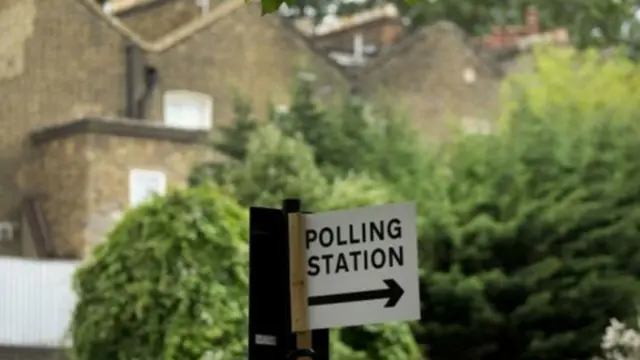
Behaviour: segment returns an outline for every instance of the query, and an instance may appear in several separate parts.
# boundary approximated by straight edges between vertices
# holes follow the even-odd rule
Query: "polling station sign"
[[[414,203],[401,203],[380,206],[305,215],[305,237],[308,287],[309,325],[311,329],[333,328],[396,321],[417,320],[420,316],[416,207]]]

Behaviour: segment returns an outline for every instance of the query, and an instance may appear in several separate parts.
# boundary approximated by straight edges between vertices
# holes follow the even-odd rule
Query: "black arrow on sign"
[[[394,307],[398,302],[404,293],[404,291],[394,279],[385,279],[384,282],[388,287],[385,289],[346,293],[329,295],[313,296],[308,298],[308,305],[310,306],[334,304],[366,301],[373,300],[388,299],[384,306],[385,308]]]

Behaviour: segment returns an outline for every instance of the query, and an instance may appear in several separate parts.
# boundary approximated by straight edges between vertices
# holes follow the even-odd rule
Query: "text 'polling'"
[[[350,224],[345,226],[325,227],[318,229],[307,229],[306,234],[306,245],[307,249],[318,247],[329,250],[338,247],[345,249],[338,252],[334,251],[321,255],[312,255],[308,257],[308,267],[307,272],[309,276],[326,275],[363,271],[386,268],[400,267],[404,265],[404,248],[401,242],[402,236],[402,224],[400,219],[392,218],[388,220],[372,221]],[[376,248],[371,249],[371,243],[380,244]],[[364,244],[370,244],[364,249],[358,249]]]

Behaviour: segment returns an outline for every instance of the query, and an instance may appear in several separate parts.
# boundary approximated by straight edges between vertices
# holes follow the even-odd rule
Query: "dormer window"
[[[171,127],[189,130],[208,130],[212,128],[213,122],[213,100],[209,95],[200,93],[183,90],[174,90],[165,92],[163,101],[164,103],[164,122],[166,126]]]
[[[211,1],[209,0],[196,0],[196,4],[201,8],[202,14],[205,14],[209,12],[211,7]]]
[[[491,134],[493,129],[490,122],[486,120],[482,119],[473,118],[467,117],[462,117],[462,130],[465,135],[484,135]]]

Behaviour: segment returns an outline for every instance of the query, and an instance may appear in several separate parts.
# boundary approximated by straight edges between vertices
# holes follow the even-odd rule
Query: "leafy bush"
[[[340,331],[341,339],[353,349],[367,356],[362,359],[373,360],[399,360],[412,359],[416,360],[423,359],[420,349],[415,341],[409,324],[405,323],[397,323],[393,324],[386,324],[368,325],[360,327],[347,328]]]
[[[292,96],[293,100],[289,112],[273,115],[273,121],[284,134],[291,137],[300,136],[313,151],[318,166],[327,178],[342,177],[352,172],[364,173],[393,182],[400,180],[412,173],[415,165],[420,162],[422,155],[419,136],[409,125],[408,118],[402,113],[389,106],[380,105],[376,108],[356,97],[347,97],[327,108],[320,106],[313,97],[313,84],[305,81],[297,81],[294,87]]]
[[[246,157],[226,168],[224,174],[220,174],[216,180],[218,184],[235,197],[242,204],[246,206],[264,206],[279,207],[283,199],[291,197],[301,198],[306,207],[313,208],[328,194],[329,184],[315,164],[313,153],[301,139],[284,136],[278,128],[271,124],[267,124],[252,133],[247,144]]]
[[[640,98],[640,67],[619,53],[606,56],[595,50],[580,52],[570,49],[538,47],[534,57],[536,72],[513,75],[505,83],[503,88],[505,108],[502,121],[507,122],[519,118],[517,113],[525,103],[528,110],[538,118],[560,126],[573,126],[561,121],[567,118],[586,119],[598,117],[618,121],[627,121],[637,119],[638,113],[637,99]]]
[[[639,287],[638,276],[640,214],[636,205],[639,201],[640,164],[633,157],[640,149],[638,111],[632,100],[640,87],[628,86],[624,79],[634,73],[625,60],[613,59],[607,60],[589,54],[582,56],[543,52],[538,55],[539,74],[515,79],[508,94],[510,103],[501,131],[494,135],[458,139],[443,156],[438,170],[427,180],[435,191],[430,199],[433,203],[425,213],[422,252],[432,254],[423,283],[423,323],[425,332],[417,339],[428,346],[430,359],[512,359],[551,360],[586,359],[598,352],[600,333],[611,317],[626,319],[635,315],[633,310]]]
[[[72,358],[79,360],[150,359],[174,359],[197,360],[212,349],[220,359],[238,360],[245,353],[247,329],[246,325],[248,280],[247,215],[233,200],[208,186],[181,191],[172,191],[165,197],[158,197],[129,211],[124,218],[110,233],[106,242],[98,247],[92,257],[77,272],[73,285],[79,300],[70,326],[73,343]]]

